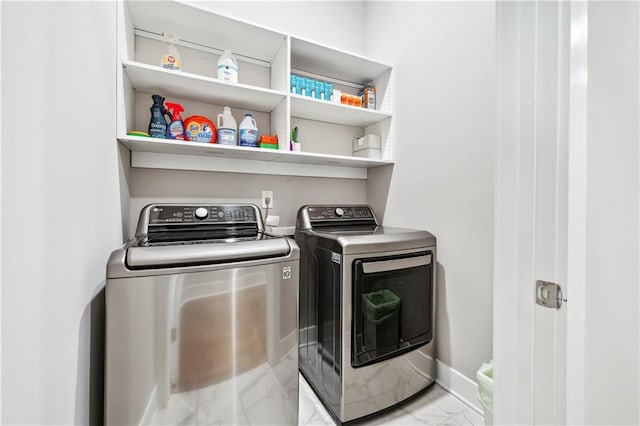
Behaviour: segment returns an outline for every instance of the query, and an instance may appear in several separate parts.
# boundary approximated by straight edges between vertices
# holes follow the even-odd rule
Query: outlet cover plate
[[[262,208],[266,208],[273,209],[274,205],[273,191],[263,190],[262,193],[261,204],[262,202]],[[265,203],[266,198],[270,198],[270,202],[268,206],[267,207],[266,201]]]

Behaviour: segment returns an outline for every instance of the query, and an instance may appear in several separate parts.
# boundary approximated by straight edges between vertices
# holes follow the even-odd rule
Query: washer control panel
[[[314,221],[337,220],[371,219],[375,218],[370,208],[365,206],[346,207],[340,206],[324,206],[320,207],[308,207],[309,220]]]
[[[191,223],[218,223],[227,222],[239,223],[257,222],[256,210],[250,206],[222,206],[214,205],[192,206],[159,205],[152,208],[149,214],[149,224]]]

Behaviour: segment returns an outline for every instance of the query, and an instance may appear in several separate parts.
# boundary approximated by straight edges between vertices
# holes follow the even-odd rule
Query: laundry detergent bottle
[[[151,113],[151,116],[148,130],[149,136],[157,138],[166,138],[167,127],[167,123],[165,117],[166,111],[164,106],[164,102],[165,98],[159,95],[152,95],[153,103],[150,109]]]
[[[218,114],[217,118],[217,122],[218,144],[227,145],[237,145],[237,126],[236,121],[232,115],[230,107],[224,106],[222,114]]]
[[[225,81],[236,83],[238,82],[238,65],[230,50],[227,49],[219,59],[217,63],[217,75],[218,79]]]
[[[166,108],[170,117],[170,123],[167,127],[167,139],[184,140],[184,123],[180,114],[184,109],[181,104],[166,102]]]
[[[239,127],[240,141],[240,146],[253,147],[258,147],[258,129],[255,120],[251,114],[247,113],[241,123]]]

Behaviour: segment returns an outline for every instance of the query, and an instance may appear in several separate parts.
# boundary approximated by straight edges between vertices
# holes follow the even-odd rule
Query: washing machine
[[[369,205],[306,205],[298,210],[295,239],[300,248],[300,307],[299,366],[301,372],[335,420],[341,424],[371,416],[399,405],[426,390],[435,383],[436,371],[434,329],[436,288],[435,284],[436,238],[428,231],[381,226]]]
[[[188,424],[265,424],[265,411],[270,413],[269,421],[275,424],[298,425],[298,270],[299,250],[293,239],[266,236],[259,208],[250,204],[152,204],[142,209],[135,236],[124,247],[112,253],[107,264],[106,302],[105,420],[107,425],[155,424],[169,425]]]

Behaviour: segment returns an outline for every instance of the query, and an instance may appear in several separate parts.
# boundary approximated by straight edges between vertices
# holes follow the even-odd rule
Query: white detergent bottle
[[[235,83],[239,82],[238,81],[238,65],[230,50],[224,50],[223,55],[219,59],[217,65],[217,73],[218,79]]]
[[[222,114],[218,114],[217,119],[217,143],[224,145],[237,145],[237,125],[235,120],[232,114],[229,106],[224,106]]]
[[[240,146],[253,147],[258,147],[258,129],[255,120],[251,114],[247,113],[241,123],[239,127],[240,141]]]

